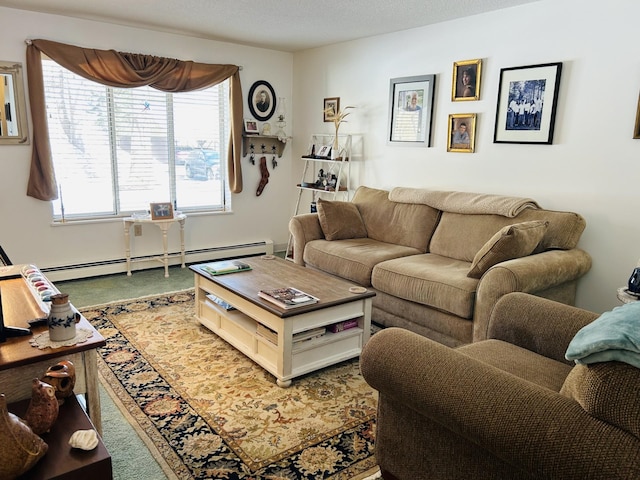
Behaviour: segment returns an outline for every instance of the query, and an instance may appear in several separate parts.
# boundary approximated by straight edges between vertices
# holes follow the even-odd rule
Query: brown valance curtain
[[[33,125],[33,149],[27,195],[42,200],[53,200],[58,198],[57,186],[52,162],[45,108],[44,86],[41,59],[43,53],[65,68],[85,78],[108,86],[129,88],[147,85],[165,92],[185,92],[206,88],[230,78],[230,103],[231,131],[227,162],[230,190],[234,193],[242,192],[241,149],[243,122],[243,107],[241,86],[238,66],[207,64],[139,54],[85,48],[39,39],[30,41],[27,47],[27,72],[30,103]]]

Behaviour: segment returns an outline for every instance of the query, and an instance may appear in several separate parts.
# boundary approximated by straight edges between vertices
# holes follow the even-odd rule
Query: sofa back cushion
[[[544,236],[538,246],[533,253],[537,253],[551,249],[561,249],[565,250],[575,248],[586,224],[584,218],[576,213],[568,212],[561,212],[539,209],[526,209],[515,217],[506,217],[498,215],[443,213],[429,245],[429,252],[471,262],[483,246],[499,231],[504,227],[518,223],[538,220],[548,223]]]
[[[401,245],[418,249],[422,253],[426,252],[433,233],[440,217],[440,211],[423,204],[410,204],[393,202],[388,199],[388,191],[361,186],[357,190],[352,201],[358,207],[367,231],[368,238],[391,244]]]

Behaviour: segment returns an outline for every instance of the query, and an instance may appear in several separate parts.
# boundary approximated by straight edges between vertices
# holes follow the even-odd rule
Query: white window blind
[[[79,77],[50,60],[42,59],[48,124],[54,167],[62,198],[53,202],[55,219],[76,219],[124,215],[148,210],[150,202],[170,202],[178,209],[184,211],[212,211],[225,209],[229,193],[225,183],[226,145],[229,133],[228,81],[201,91],[182,93],[165,93],[149,87],[129,88],[111,88]]]

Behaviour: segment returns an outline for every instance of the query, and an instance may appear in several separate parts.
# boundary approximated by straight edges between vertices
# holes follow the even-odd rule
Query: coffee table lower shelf
[[[285,317],[278,316],[196,273],[195,277],[196,295],[196,316],[199,322],[275,376],[277,385],[284,388],[291,386],[292,379],[319,369],[359,356],[363,346],[368,340],[370,334],[371,310],[372,298],[365,298]],[[295,342],[293,335],[352,319],[357,319],[359,326],[335,333],[327,332],[318,337]],[[227,310],[214,302],[206,295],[213,295],[235,307],[237,310]],[[277,335],[276,339],[268,339],[259,333],[259,325],[266,327]]]

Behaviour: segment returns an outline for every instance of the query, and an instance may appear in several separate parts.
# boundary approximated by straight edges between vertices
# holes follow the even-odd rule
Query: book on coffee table
[[[210,275],[220,275],[239,272],[243,271],[247,271],[251,270],[251,266],[246,263],[242,262],[238,260],[229,260],[227,261],[223,261],[208,263],[200,266],[200,268]]]
[[[284,309],[289,309],[311,304],[319,302],[319,299],[300,290],[292,287],[284,287],[275,289],[261,290],[257,293],[260,297]]]

